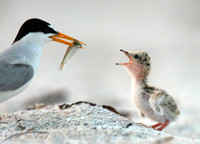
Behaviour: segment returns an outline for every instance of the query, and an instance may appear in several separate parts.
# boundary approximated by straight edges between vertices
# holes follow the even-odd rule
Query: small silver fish
[[[81,48],[82,48],[82,44],[77,41],[75,41],[73,42],[74,46],[69,46],[68,49],[67,49],[65,54],[60,65],[59,70],[62,70],[65,66],[65,65],[77,51]]]

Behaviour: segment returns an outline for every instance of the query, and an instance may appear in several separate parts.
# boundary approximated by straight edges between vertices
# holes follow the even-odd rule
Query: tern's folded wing
[[[1,63],[0,66],[0,91],[10,91],[15,90],[21,87],[31,80],[33,76],[34,72],[33,68],[29,65],[23,64],[15,64]]]

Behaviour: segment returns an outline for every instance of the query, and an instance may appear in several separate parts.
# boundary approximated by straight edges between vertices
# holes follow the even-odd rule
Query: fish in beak
[[[62,61],[60,65],[59,70],[61,70],[62,71],[65,66],[65,65],[77,51],[81,48],[82,48],[82,46],[79,42],[75,41],[73,43],[74,46],[69,46],[68,49],[67,49]]]
[[[65,65],[78,50],[82,48],[82,45],[86,45],[86,44],[76,39],[66,35],[59,32],[58,33],[58,34],[51,36],[49,37],[54,41],[59,42],[64,44],[69,45],[68,49],[67,49],[62,61],[60,65],[59,70],[62,70],[63,69]],[[65,41],[68,40],[72,41],[73,42]]]

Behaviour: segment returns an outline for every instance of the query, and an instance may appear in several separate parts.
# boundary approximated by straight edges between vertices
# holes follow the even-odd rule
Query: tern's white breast
[[[16,90],[12,91],[0,92],[0,103],[7,100],[8,99],[9,99],[20,93],[26,89],[30,82],[27,83],[23,86]]]

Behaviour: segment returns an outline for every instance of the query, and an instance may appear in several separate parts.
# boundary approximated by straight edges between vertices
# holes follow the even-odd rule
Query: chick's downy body
[[[123,50],[120,50],[127,55],[130,61],[127,63],[117,63],[117,65],[121,65],[125,66],[125,67],[131,75],[132,79],[132,85],[131,94],[135,105],[139,110],[140,115],[146,117],[147,117],[152,120],[159,122],[151,127],[158,130],[161,130],[165,128],[171,122],[175,121],[180,112],[179,111],[175,102],[171,96],[167,94],[164,90],[156,88],[147,84],[147,78],[149,74],[151,66],[150,59],[150,58],[146,52],[141,51],[127,52]]]

